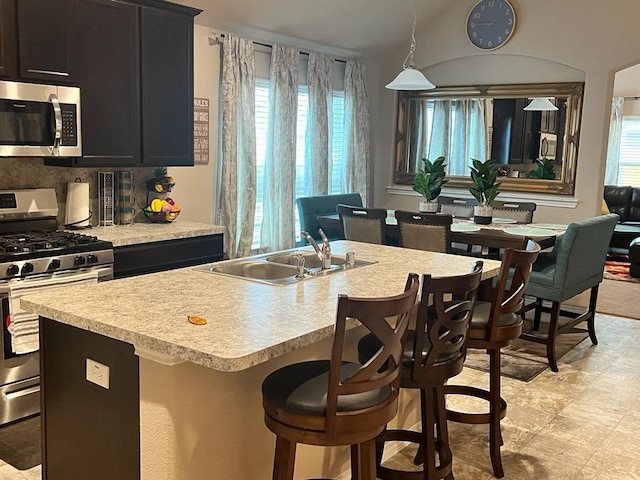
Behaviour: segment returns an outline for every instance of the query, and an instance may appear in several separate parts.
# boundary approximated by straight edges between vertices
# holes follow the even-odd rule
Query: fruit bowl
[[[143,210],[146,217],[153,223],[170,223],[177,218],[180,213],[180,210],[176,211],[163,211],[157,212],[146,210]]]

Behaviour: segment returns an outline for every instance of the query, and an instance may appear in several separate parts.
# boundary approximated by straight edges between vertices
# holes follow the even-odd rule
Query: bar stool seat
[[[351,468],[353,480],[375,480],[375,439],[397,412],[400,367],[402,354],[402,339],[407,329],[411,310],[415,304],[419,287],[419,275],[409,274],[403,294],[379,298],[357,298],[339,295],[331,356],[329,360],[316,360],[298,363],[280,368],[267,376],[262,385],[263,404],[266,426],[276,435],[273,480],[293,480],[296,443],[325,446],[351,445]],[[383,340],[382,346],[369,364],[362,365],[344,360],[344,341],[347,319],[356,319],[373,334]],[[387,369],[381,371],[382,365],[388,365]]]
[[[402,363],[400,388],[420,389],[421,431],[386,429],[377,438],[376,470],[378,478],[385,480],[421,480],[452,479],[453,456],[449,446],[444,391],[444,384],[450,378],[460,373],[463,367],[465,340],[474,307],[482,270],[482,262],[478,261],[471,274],[462,276],[434,278],[428,275],[423,276],[423,283],[415,330],[410,330],[404,343],[404,353]],[[396,470],[383,465],[381,461],[385,442],[392,441],[418,443],[419,449],[413,463],[424,465],[421,471]],[[359,362],[366,364],[380,346],[380,340],[370,334],[363,337],[358,344]]]

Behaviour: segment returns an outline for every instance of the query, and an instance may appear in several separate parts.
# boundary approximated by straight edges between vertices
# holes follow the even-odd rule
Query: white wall
[[[173,193],[173,198],[181,207],[180,220],[186,220],[212,224],[215,218],[215,206],[217,191],[216,185],[218,150],[218,99],[220,63],[220,46],[209,46],[208,37],[214,32],[209,28],[195,24],[194,33],[194,96],[200,98],[208,98],[210,102],[209,115],[209,163],[205,165],[197,165],[193,167],[171,167],[168,172],[176,179],[176,186]]]
[[[416,63],[436,85],[447,86],[481,83],[529,83],[541,81],[567,81],[567,72],[583,72],[585,87],[582,124],[579,147],[575,200],[575,208],[538,207],[535,218],[540,221],[565,221],[592,216],[600,212],[611,98],[615,71],[640,62],[640,51],[637,47],[640,36],[640,3],[635,0],[617,0],[610,2],[567,0],[560,2],[553,0],[513,1],[517,16],[517,29],[508,44],[493,52],[481,52],[468,42],[465,31],[465,19],[476,0],[450,2],[449,8],[431,22],[427,31],[417,33]],[[394,92],[381,92],[378,114],[388,122],[371,135],[377,139],[374,193],[377,204],[391,208],[415,208],[418,197],[387,194],[386,187],[392,183],[393,158]],[[406,48],[383,64],[382,85],[393,78],[406,54]],[[548,61],[543,71],[539,69],[540,59]]]

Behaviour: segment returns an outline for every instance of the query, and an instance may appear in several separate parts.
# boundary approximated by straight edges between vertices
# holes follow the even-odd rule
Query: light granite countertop
[[[224,233],[224,226],[199,223],[195,222],[177,220],[171,223],[135,223],[131,225],[100,226],[81,232],[89,235],[93,235],[102,240],[112,242],[114,247],[176,239]]]
[[[24,309],[66,324],[133,344],[140,355],[168,364],[186,361],[222,371],[240,371],[329,337],[333,334],[338,294],[366,297],[395,295],[401,292],[409,272],[428,273],[437,276],[462,274],[470,272],[476,258],[347,241],[336,241],[331,243],[333,255],[341,255],[354,250],[358,259],[378,261],[373,264],[281,286],[264,284],[201,271],[199,266],[93,284],[62,287],[23,297],[20,304]],[[496,276],[501,262],[485,259],[483,278]],[[194,325],[188,322],[187,315],[196,315],[207,319],[207,325]]]

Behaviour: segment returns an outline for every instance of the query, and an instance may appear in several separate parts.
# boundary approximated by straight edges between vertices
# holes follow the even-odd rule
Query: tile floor
[[[502,392],[509,406],[502,427],[505,444],[502,451],[506,479],[523,480],[591,480],[596,479],[619,480],[640,479],[640,460],[637,454],[640,444],[640,355],[640,321],[598,314],[596,321],[599,345],[593,348],[588,338],[560,360],[558,374],[547,370],[530,382],[526,383],[503,377]],[[493,478],[488,452],[487,427],[456,424],[449,422],[454,460],[454,472],[456,480],[487,480]],[[39,466],[27,471],[18,471],[11,466],[0,462],[0,480],[37,480],[41,478],[41,470]],[[455,383],[487,384],[488,374],[467,368],[455,379]],[[475,405],[459,405],[460,408],[475,408]]]

